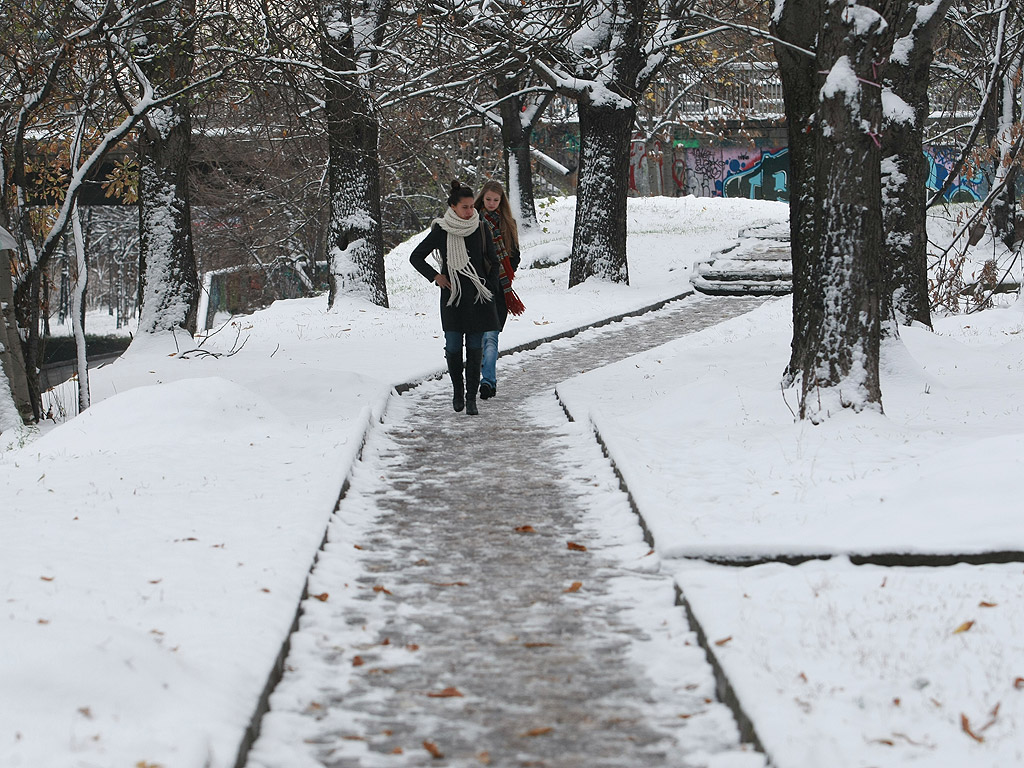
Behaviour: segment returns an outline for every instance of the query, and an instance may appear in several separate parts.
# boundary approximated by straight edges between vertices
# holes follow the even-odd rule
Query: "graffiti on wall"
[[[980,201],[988,194],[988,182],[981,168],[976,168],[955,178],[944,195],[945,200],[952,203]],[[928,160],[929,172],[927,187],[931,193],[937,192],[946,180],[959,155],[959,149],[948,147],[925,147],[925,155]]]
[[[740,197],[750,199],[761,199],[788,202],[789,198],[789,187],[788,182],[790,171],[788,149],[780,149],[774,152],[764,150],[756,160],[751,160],[746,167],[733,171],[723,181],[723,197]]]
[[[745,147],[731,147],[711,148],[699,147],[687,151],[685,192],[698,196],[727,197],[788,201],[789,161],[787,148],[754,149]]]
[[[673,166],[673,178],[684,193],[699,196],[724,197],[789,201],[789,160],[787,148],[760,149],[700,147],[686,150],[685,177],[680,178],[678,159]],[[982,200],[987,193],[988,181],[983,169],[975,169],[956,178],[943,197],[946,201],[956,203]],[[946,147],[926,147],[924,153],[929,165],[928,189],[933,192],[938,190],[945,180],[958,155],[958,149]]]

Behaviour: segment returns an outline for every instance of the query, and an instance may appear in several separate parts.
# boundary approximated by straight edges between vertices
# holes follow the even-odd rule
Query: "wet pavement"
[[[619,484],[586,426],[567,422],[552,392],[558,382],[746,312],[763,302],[753,298],[688,298],[647,314],[499,359],[498,397],[481,403],[479,417],[451,411],[449,380],[429,382],[394,398],[383,424],[372,432],[327,536],[329,540],[312,575],[299,632],[249,760],[249,768],[481,765],[565,768],[703,766],[729,755],[755,758],[741,751],[730,711],[714,699],[714,678],[675,601],[671,576],[661,571]]]

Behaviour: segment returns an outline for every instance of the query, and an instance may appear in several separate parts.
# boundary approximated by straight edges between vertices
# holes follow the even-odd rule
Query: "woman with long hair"
[[[457,180],[452,182],[444,216],[433,221],[430,232],[415,248],[410,257],[411,264],[426,278],[440,287],[440,316],[445,338],[445,354],[453,387],[452,407],[457,413],[465,408],[467,415],[478,415],[476,400],[481,371],[483,335],[499,328],[495,297],[500,291],[497,257],[493,240],[474,206],[474,192]],[[436,251],[440,256],[440,272],[427,262],[427,256]],[[463,339],[465,343],[465,376],[463,380]]]
[[[499,332],[503,329],[509,312],[515,315],[523,314],[524,306],[512,288],[512,281],[521,261],[517,226],[504,187],[498,181],[490,180],[485,182],[475,202],[475,206],[482,220],[486,223],[495,246],[499,267],[499,290],[496,295],[496,301],[499,325],[497,330],[485,332],[483,336],[483,350],[480,397],[486,400],[496,395],[497,388],[496,371]]]

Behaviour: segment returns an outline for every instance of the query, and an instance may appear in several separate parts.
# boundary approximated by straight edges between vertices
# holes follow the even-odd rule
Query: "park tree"
[[[626,249],[626,207],[630,144],[639,101],[674,47],[685,42],[684,30],[686,3],[679,0],[580,0],[563,5],[524,6],[513,3],[479,2],[476,25],[492,34],[502,34],[515,54],[556,93],[575,101],[579,121],[580,157],[577,181],[577,200],[569,281],[570,288],[592,277],[617,282],[629,282]]]
[[[378,120],[370,93],[391,7],[390,0],[320,0],[317,4],[318,32],[323,69],[324,105],[329,153],[328,168],[330,211],[327,235],[327,250],[330,278],[329,307],[340,291],[361,295],[377,305],[388,306],[384,269],[384,248],[382,235]]]
[[[878,67],[891,56],[895,35],[894,21],[899,18],[907,0],[869,0],[860,3],[843,0],[776,0],[771,25],[783,84],[791,162],[791,240],[794,275],[794,324],[791,357],[785,376],[786,383],[798,387],[798,417],[818,421],[843,408],[882,410],[879,364],[883,280],[882,265],[883,236],[881,178],[883,111]]]
[[[176,0],[155,4],[137,0],[140,37],[134,43],[133,54],[140,84],[145,92],[164,99],[162,103],[146,111],[142,118],[138,144],[139,170],[138,174],[140,227],[140,333],[152,334],[182,328],[195,332],[199,285],[192,240],[191,209],[189,194],[188,171],[192,150],[192,134],[188,87],[194,63],[194,41],[198,23],[195,0]]]
[[[958,154],[947,175],[928,203],[934,204],[947,199],[962,176],[985,175],[988,181],[988,192],[978,209],[963,225],[964,232],[977,231],[989,225],[996,239],[1009,249],[1015,248],[1024,238],[1020,201],[1015,188],[1024,163],[1021,112],[1024,95],[1024,8],[1018,3],[995,0],[954,0],[948,12],[948,24],[942,29],[936,42],[935,74],[936,110],[943,118],[941,130],[930,137],[933,142],[958,146]]]
[[[547,87],[540,88],[528,86],[528,73],[514,70],[499,73],[496,79],[497,106],[499,115],[507,189],[511,206],[522,226],[528,228],[537,225],[532,164],[533,133],[554,95],[554,91]]]
[[[883,322],[891,316],[900,324],[920,323],[931,326],[927,265],[927,235],[926,226],[928,162],[924,154],[925,124],[930,112],[929,88],[934,39],[953,0],[910,0],[893,20],[895,39],[891,55],[880,68],[883,105],[883,126],[880,139],[882,147],[882,205],[884,240],[881,269],[885,285],[881,295]]]

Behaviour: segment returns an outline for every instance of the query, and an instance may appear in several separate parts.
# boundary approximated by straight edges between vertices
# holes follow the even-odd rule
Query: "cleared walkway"
[[[729,711],[714,700],[714,680],[675,600],[670,576],[661,573],[612,471],[585,427],[567,422],[552,393],[557,382],[745,312],[760,303],[760,298],[685,299],[658,311],[499,360],[498,398],[482,402],[478,418],[451,412],[448,380],[429,382],[394,400],[383,426],[372,434],[329,532],[328,543],[313,574],[300,630],[248,763],[251,768],[447,765],[546,766],[553,768],[669,766],[760,765],[760,756],[742,753]]]

